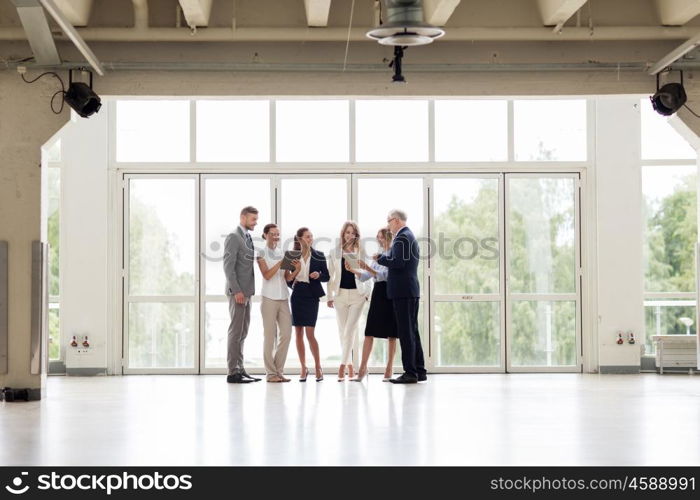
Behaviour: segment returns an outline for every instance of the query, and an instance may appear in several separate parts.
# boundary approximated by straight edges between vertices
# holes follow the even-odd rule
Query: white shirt
[[[305,260],[303,256],[299,258],[301,264],[301,268],[295,279],[296,281],[309,283],[309,272],[310,268],[311,252]]]
[[[284,279],[284,270],[279,268],[278,272],[269,279],[263,279],[261,291],[261,296],[274,300],[286,300],[289,296],[288,287]],[[283,259],[283,252],[277,248],[271,248],[266,245],[263,249],[259,250],[258,257],[264,260],[269,269],[276,265],[279,261]]]

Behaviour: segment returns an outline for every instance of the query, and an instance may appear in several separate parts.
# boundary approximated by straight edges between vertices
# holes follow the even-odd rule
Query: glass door
[[[227,236],[238,227],[241,208],[252,205],[259,210],[258,224],[251,233],[255,248],[263,247],[262,231],[265,225],[274,221],[274,186],[270,177],[213,174],[201,176],[200,187],[202,203],[201,208],[200,256],[203,275],[201,286],[202,299],[200,331],[201,359],[201,373],[222,373],[226,372],[227,334],[230,321],[223,268],[224,243]],[[262,352],[263,340],[262,320],[260,311],[262,278],[256,262],[254,266],[256,294],[253,298],[249,333],[246,339],[244,355],[246,366],[253,371],[263,368]]]
[[[291,175],[278,178],[278,217],[281,232],[282,250],[292,249],[294,235],[299,228],[306,227],[310,230],[314,238],[313,248],[327,255],[337,246],[343,223],[350,219],[351,210],[350,175]],[[329,370],[338,368],[341,352],[335,310],[327,307],[326,297],[322,297],[315,332],[315,336],[318,342],[323,367]],[[288,354],[287,367],[294,368],[300,367],[293,339]],[[310,355],[307,348],[307,360]]]
[[[503,372],[505,368],[505,310],[502,298],[504,274],[502,270],[502,222],[503,176],[499,174],[481,175],[437,176],[432,179],[432,210],[431,239],[435,245],[431,268],[433,368],[445,371],[486,372]]]
[[[580,353],[580,299],[579,192],[579,174],[506,174],[506,241],[507,371],[566,371],[581,372]]]
[[[199,270],[197,255],[197,238],[198,230],[197,209],[199,200],[196,175],[126,175],[125,179],[124,282],[124,373],[197,373],[199,296],[198,292]]]
[[[423,176],[393,175],[356,175],[354,181],[354,215],[360,228],[365,252],[370,257],[380,250],[375,237],[379,229],[387,226],[387,216],[389,211],[395,208],[404,210],[407,214],[407,224],[420,243],[421,259],[419,263],[418,276],[421,289],[421,299],[419,303],[419,331],[422,339],[426,362],[429,363],[428,326],[426,311],[428,292],[425,287],[428,256],[430,248],[427,244],[427,225],[424,207],[427,194]],[[385,367],[388,342],[378,341],[374,343],[370,360],[370,367],[381,371]],[[360,338],[364,339],[364,330],[368,308],[365,308],[360,324],[359,331]],[[401,368],[401,346],[397,343],[397,350],[393,365]]]

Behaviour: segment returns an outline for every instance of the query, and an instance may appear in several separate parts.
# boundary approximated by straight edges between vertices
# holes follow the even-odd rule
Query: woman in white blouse
[[[346,369],[351,380],[355,375],[352,362],[353,351],[359,359],[358,324],[366,303],[369,298],[369,283],[362,282],[351,270],[349,263],[353,261],[363,261],[360,245],[360,233],[357,224],[352,221],[347,221],[342,226],[339,245],[330,255],[328,267],[330,275],[330,280],[328,286],[328,306],[336,309],[336,315],[341,346],[341,359],[338,374],[338,381],[342,382],[345,378]]]
[[[365,337],[362,352],[362,359],[357,378],[352,381],[361,381],[368,373],[367,366],[375,338],[381,338],[388,339],[388,347],[387,364],[385,369],[383,381],[389,381],[392,375],[398,333],[391,300],[387,296],[386,290],[388,269],[373,260],[369,266],[360,259],[359,264],[363,271],[352,271],[362,283],[373,277],[374,285],[365,330]],[[392,235],[388,228],[382,228],[378,232],[376,237],[382,252],[388,251],[391,246]]]
[[[262,299],[261,309],[264,332],[263,358],[267,376],[267,382],[290,382],[284,375],[284,367],[291,338],[292,326],[291,315],[288,300],[289,295],[288,288],[285,278],[285,270],[281,269],[283,253],[278,247],[280,236],[279,228],[274,224],[270,223],[263,228],[263,237],[267,244],[258,254],[257,260],[263,279],[261,295]]]

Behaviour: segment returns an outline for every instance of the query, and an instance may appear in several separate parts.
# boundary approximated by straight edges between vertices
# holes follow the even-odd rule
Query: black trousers
[[[412,377],[417,377],[426,374],[423,350],[419,334],[418,319],[419,297],[412,298],[396,298],[392,299],[392,303],[402,352],[402,361],[405,374]]]

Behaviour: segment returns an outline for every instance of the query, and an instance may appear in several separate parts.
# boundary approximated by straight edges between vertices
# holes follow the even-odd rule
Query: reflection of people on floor
[[[315,373],[317,382],[323,380],[323,374],[320,359],[319,346],[314,334],[315,327],[318,316],[319,298],[325,295],[321,282],[329,282],[329,274],[324,254],[312,248],[313,236],[309,228],[303,227],[297,230],[294,240],[294,250],[301,251],[301,256],[294,271],[286,273],[285,278],[293,289],[291,299],[292,323],[295,329],[296,345],[301,366],[300,382],[305,382],[309,371],[306,365],[304,338],[305,332],[315,363]]]

